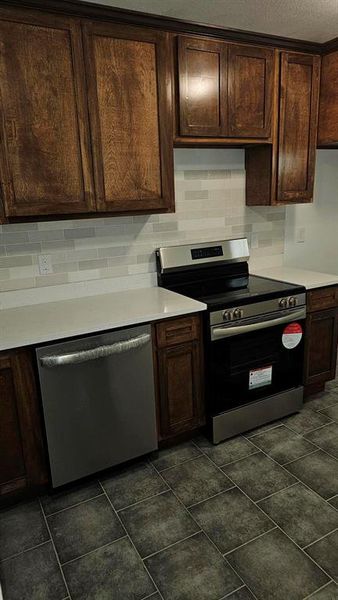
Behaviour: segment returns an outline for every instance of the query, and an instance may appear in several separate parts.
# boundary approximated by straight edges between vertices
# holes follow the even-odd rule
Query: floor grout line
[[[309,595],[302,599],[305,600],[309,600],[314,597],[315,594],[320,591],[324,589],[330,585],[332,582],[333,584],[333,580],[331,579],[332,580],[326,583],[322,586],[313,592]]]
[[[65,563],[61,563],[62,567],[69,564],[74,562],[94,553],[95,552],[111,545],[115,544],[115,543],[124,539],[128,536],[124,535],[118,538],[91,550],[81,555],[74,557],[74,558],[64,562]]]
[[[168,470],[182,465],[192,461],[196,459],[201,458],[204,454],[200,448],[193,442],[194,446],[199,450],[199,454],[193,457],[184,460],[174,465],[167,467],[164,468],[160,470],[156,468],[159,474],[160,473]],[[149,460],[148,464],[152,466],[154,463],[149,458]]]
[[[233,594],[245,588],[246,586],[247,585],[242,585],[231,592],[227,594],[218,600],[225,600],[231,596]]]
[[[47,519],[50,517],[65,511],[83,504],[102,496],[103,495],[103,491],[102,493],[86,499],[71,505],[64,508],[45,515]]]
[[[165,600],[164,599],[156,583],[144,562],[131,537],[121,519],[108,495],[102,485],[100,481],[99,480],[99,484],[103,490],[109,503],[112,508],[113,511],[116,515],[120,523],[136,553],[140,560],[145,570],[153,584],[156,591],[159,595],[161,600]]]
[[[252,542],[255,541],[266,534],[277,529],[277,527],[274,523],[272,520],[272,525],[274,526],[251,539],[235,547],[223,554],[225,557],[233,552],[234,552]]]
[[[282,464],[281,463],[277,463],[284,467],[285,466],[297,461],[310,455],[318,451],[318,449],[320,449],[321,448],[315,447],[315,449],[296,458],[286,462]]]
[[[156,473],[160,475],[160,474],[182,466],[185,464],[189,463],[196,460],[200,460],[206,456],[205,454],[201,452],[201,454],[185,461],[167,468],[163,469],[160,472],[151,462],[150,464],[155,470],[156,468]]]
[[[299,483],[298,481],[297,481],[282,489],[272,493],[256,501],[252,501],[256,504],[258,504],[261,502],[274,496],[275,495],[280,493],[293,487],[300,484]]]
[[[254,502],[255,506],[268,517],[285,536],[297,547],[298,547],[300,551],[318,567],[325,575],[331,579],[331,577],[313,558],[306,554],[303,550],[276,522],[262,509],[258,506],[257,502],[252,500],[238,484],[232,479],[228,476],[229,478],[238,488],[247,498],[253,502]],[[272,459],[275,464],[276,464],[282,468],[284,468],[282,466],[277,463],[274,459]],[[263,452],[263,454],[269,458],[271,458],[270,457]],[[285,468],[284,471],[288,472]],[[266,532],[266,534],[268,533],[270,532]],[[252,591],[251,588],[250,591]]]
[[[39,500],[40,508],[47,528],[50,536],[53,548],[57,562],[59,566],[60,570],[65,586],[67,592],[70,600],[72,600],[69,588],[66,580],[60,560],[55,545],[47,519],[40,499]]]
[[[193,537],[203,532],[203,530],[199,526],[199,530],[175,542],[148,555],[142,558],[143,562],[144,561],[148,559],[161,552],[161,553],[176,545]]]
[[[316,540],[310,543],[303,547],[303,550],[305,550],[311,546],[312,546],[323,539],[327,537],[333,533],[336,533],[334,532],[338,531],[338,528],[336,528],[322,536]]]
[[[243,586],[247,586],[252,593],[255,599],[258,600],[256,596],[235,569],[227,560],[220,551],[216,544],[213,541],[205,530],[202,527],[200,533],[203,533],[222,558],[233,572],[235,573],[239,580],[243,582]],[[187,513],[194,521],[199,528],[200,526],[199,524],[182,501],[172,488],[171,489],[174,495],[178,501],[183,507]],[[154,467],[155,470],[162,478],[165,481],[160,472]],[[207,455],[206,458],[213,464],[214,464]],[[233,487],[236,487],[235,483]],[[223,475],[225,474],[221,471]],[[235,592],[233,590],[231,593]]]
[[[336,494],[326,500],[328,502],[329,502],[334,499],[337,498],[338,498],[338,494]]]
[[[189,510],[194,507],[210,500],[222,494],[224,494],[231,490],[236,489],[236,486],[234,485],[217,493],[211,496],[204,500],[199,501],[186,507]]]
[[[0,560],[0,565],[5,562],[18,557],[30,551],[40,547],[52,541],[53,540],[49,539],[34,546],[28,548],[19,552],[4,558]]]
[[[147,500],[148,500],[152,499],[161,495],[163,495],[171,491],[168,485],[168,489],[162,491],[142,499],[132,504],[131,504],[119,509],[113,509],[118,513],[138,505]]]

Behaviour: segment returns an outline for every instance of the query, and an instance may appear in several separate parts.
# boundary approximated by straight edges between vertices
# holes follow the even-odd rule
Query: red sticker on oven
[[[291,323],[285,327],[282,337],[282,342],[284,347],[288,349],[292,349],[298,346],[301,341],[303,334],[302,326],[298,323]]]

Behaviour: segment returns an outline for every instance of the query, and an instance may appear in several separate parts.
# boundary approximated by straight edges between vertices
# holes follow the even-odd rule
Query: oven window
[[[293,348],[285,348],[285,325],[280,325],[263,330],[211,342],[207,359],[208,365],[208,403],[213,414],[229,410],[235,407],[302,385],[304,345],[304,334]],[[304,332],[304,321],[299,321],[300,326]]]

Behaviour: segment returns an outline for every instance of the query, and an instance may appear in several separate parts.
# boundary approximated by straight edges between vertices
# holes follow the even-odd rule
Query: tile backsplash
[[[195,160],[191,166],[187,161],[184,153],[176,162],[175,177],[176,212],[172,214],[102,218],[79,220],[3,225],[0,232],[0,292],[0,307],[8,307],[107,292],[119,289],[151,286],[156,284],[154,249],[160,246],[247,236],[251,247],[251,263],[257,266],[277,266],[281,264],[284,247],[285,208],[281,207],[266,207],[250,208],[245,206],[245,173],[241,155],[239,160],[228,160],[224,168],[212,168],[208,161]],[[50,255],[53,273],[40,276],[38,261],[39,254]]]

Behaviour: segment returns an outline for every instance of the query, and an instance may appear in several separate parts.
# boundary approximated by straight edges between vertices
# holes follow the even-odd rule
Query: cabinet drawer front
[[[199,338],[200,334],[200,318],[196,316],[186,317],[160,323],[156,326],[157,343],[159,348],[161,348],[179,344],[185,342],[194,340]]]
[[[333,286],[314,290],[308,292],[308,299],[307,303],[308,305],[308,309],[310,312],[318,310],[322,310],[328,308],[332,308],[338,306],[338,286]]]

